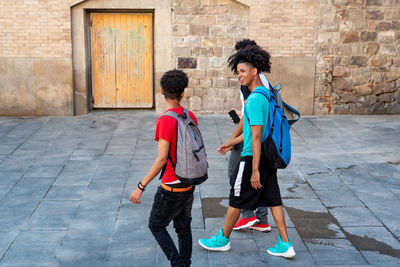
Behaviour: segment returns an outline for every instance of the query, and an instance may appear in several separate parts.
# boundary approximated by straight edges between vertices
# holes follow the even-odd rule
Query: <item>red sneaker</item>
[[[255,224],[257,224],[259,221],[256,216],[254,216],[250,218],[242,218],[234,225],[233,230],[239,230],[248,228]]]
[[[271,230],[271,226],[270,228],[269,224],[257,224],[259,223],[255,224],[251,226],[250,225],[250,229],[259,231],[264,232],[270,232]]]

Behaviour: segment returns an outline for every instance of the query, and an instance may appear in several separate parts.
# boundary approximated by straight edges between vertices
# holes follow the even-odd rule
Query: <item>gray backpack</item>
[[[177,131],[176,158],[176,162],[173,162],[170,152],[168,157],[175,171],[177,178],[183,183],[193,185],[201,184],[203,182],[208,178],[207,172],[208,166],[207,157],[205,147],[201,133],[193,120],[189,115],[188,109],[184,109],[183,115],[179,115],[175,112],[171,111],[166,112],[164,115],[174,117],[177,121]],[[161,179],[167,166],[165,165],[162,171],[160,178]]]

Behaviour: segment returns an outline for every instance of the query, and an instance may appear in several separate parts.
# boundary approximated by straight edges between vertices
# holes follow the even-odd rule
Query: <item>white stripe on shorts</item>
[[[235,182],[234,187],[234,196],[240,196],[241,187],[242,179],[245,163],[244,161],[241,161],[239,167],[239,168]]]

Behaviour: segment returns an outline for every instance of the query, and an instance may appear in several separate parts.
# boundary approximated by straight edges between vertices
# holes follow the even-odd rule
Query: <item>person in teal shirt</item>
[[[245,116],[243,122],[243,132],[244,142],[243,149],[241,155],[242,157],[249,156],[253,156],[252,145],[252,138],[251,125],[262,125],[262,136],[264,136],[266,131],[268,121],[269,107],[269,103],[263,95],[255,93],[252,93],[248,98],[245,105]],[[259,88],[263,90],[268,90],[263,86],[259,86],[254,89]]]
[[[199,243],[203,248],[213,251],[225,251],[230,250],[230,236],[234,226],[239,218],[241,209],[255,210],[257,207],[268,206],[272,213],[276,225],[278,229],[278,242],[275,247],[270,248],[266,251],[271,255],[289,258],[293,258],[295,254],[292,242],[288,237],[284,214],[280,192],[277,180],[277,169],[272,168],[265,164],[266,160],[261,144],[263,135],[265,132],[268,121],[268,112],[269,104],[267,99],[260,94],[252,92],[258,87],[263,86],[258,72],[270,72],[270,55],[264,50],[257,46],[248,46],[239,50],[228,59],[229,65],[237,76],[240,83],[248,87],[252,93],[248,98],[245,105],[245,117],[237,129],[238,132],[243,131],[243,135],[239,136],[234,139],[229,139],[222,147],[221,152],[223,153],[239,142],[243,141],[244,143],[241,160],[235,171],[235,180],[231,187],[229,199],[229,205],[225,219],[224,227],[220,229],[219,234],[208,239],[200,239]]]

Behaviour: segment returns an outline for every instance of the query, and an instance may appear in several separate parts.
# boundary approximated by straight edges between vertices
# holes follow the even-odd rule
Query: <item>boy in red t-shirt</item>
[[[191,219],[191,212],[193,201],[194,186],[185,184],[179,181],[170,160],[176,163],[177,122],[175,118],[168,116],[160,116],[156,123],[156,128],[155,139],[158,143],[158,154],[151,167],[143,179],[139,182],[137,187],[130,195],[130,201],[137,204],[141,203],[140,198],[145,188],[157,175],[165,166],[160,186],[155,195],[153,204],[149,219],[149,227],[153,235],[170,262],[172,266],[190,266],[191,262],[192,246]],[[188,84],[188,79],[185,73],[180,70],[172,70],[165,73],[161,79],[161,93],[165,96],[166,111],[173,111],[180,115],[183,114],[183,107],[180,106],[180,102],[184,95],[184,90]],[[178,237],[179,243],[179,252],[166,229],[166,228],[172,220],[174,223],[174,227]],[[197,120],[193,113],[189,111],[189,115],[197,125]]]

